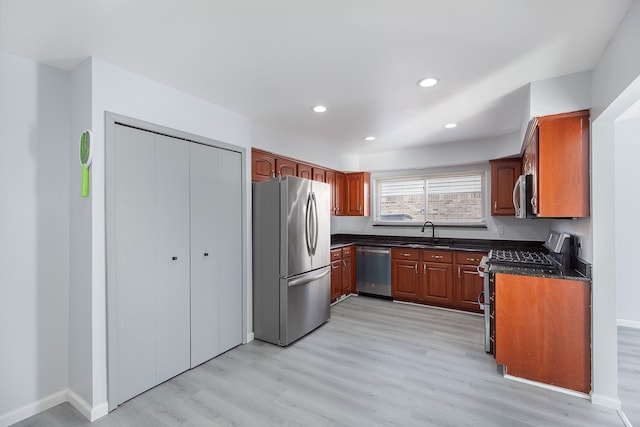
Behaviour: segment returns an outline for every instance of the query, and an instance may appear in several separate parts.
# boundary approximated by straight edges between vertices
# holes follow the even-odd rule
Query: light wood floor
[[[622,409],[624,413],[633,426],[640,426],[640,330],[622,327],[618,327],[619,396],[622,403]]]
[[[97,426],[272,426],[623,426],[616,411],[593,405],[589,401],[505,379],[498,373],[493,358],[483,351],[483,318],[479,316],[400,304],[368,297],[351,297],[333,307],[331,321],[286,349],[258,341],[236,348],[131,400],[92,425]],[[85,426],[90,424],[68,404],[63,404],[21,422],[18,426]]]

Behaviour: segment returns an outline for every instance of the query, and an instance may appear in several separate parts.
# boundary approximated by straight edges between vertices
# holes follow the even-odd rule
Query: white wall
[[[69,81],[68,74],[0,51],[0,199],[2,203],[0,216],[0,425],[9,424],[63,400],[67,382],[67,323],[69,267],[69,162],[68,153],[69,129]]]
[[[68,145],[68,154],[71,176],[68,186],[70,193],[70,258],[69,309],[69,364],[68,387],[75,394],[73,404],[86,416],[91,418],[92,386],[92,332],[91,309],[92,304],[91,267],[92,252],[91,247],[91,212],[94,186],[93,179],[93,166],[90,167],[90,186],[89,197],[81,198],[81,182],[79,178],[78,146],[80,136],[84,130],[91,130],[91,61],[85,61],[70,72],[71,86],[71,106],[70,139]]]
[[[532,82],[530,86],[530,118],[549,115],[588,109],[591,107],[591,93],[590,89],[591,79],[591,71],[586,71],[539,81]]]
[[[362,170],[373,171],[372,179],[378,176],[398,176],[416,173],[425,173],[441,171],[447,167],[454,170],[462,166],[486,172],[487,196],[491,185],[488,160],[493,159],[520,155],[522,143],[519,132],[494,139],[441,144],[390,152],[360,155],[357,164]],[[533,240],[544,241],[548,234],[551,220],[527,220],[510,217],[492,217],[487,213],[487,228],[437,228],[438,237],[446,238],[492,239],[497,240]],[[372,217],[331,217],[331,234],[367,234],[416,237],[423,237],[426,235],[420,232],[420,227],[390,227],[374,226]]]
[[[640,98],[640,56],[635,54],[640,38],[640,1],[636,0],[631,7],[592,73],[591,95],[592,105],[592,136],[591,143],[592,165],[592,227],[593,249],[592,314],[593,402],[613,407],[620,407],[618,397],[616,295],[615,205],[615,158],[614,154],[615,132],[614,121]]]
[[[242,147],[250,147],[254,138],[259,138],[260,133],[247,118],[148,79],[94,58],[91,62],[92,72],[92,128],[96,141],[92,167],[92,194],[91,233],[93,237],[90,249],[92,254],[91,267],[92,308],[89,319],[84,320],[91,323],[92,333],[92,394],[90,403],[94,410],[104,408],[107,400],[106,365],[105,267],[105,178],[104,137],[105,111],[115,113]],[[246,273],[248,286],[245,291],[247,308],[246,319],[249,336],[252,329],[251,304],[251,260],[249,255]],[[246,173],[246,204],[248,208],[245,220],[249,227],[251,205],[249,156],[247,156]],[[245,244],[250,255],[251,238],[250,227],[246,234]]]
[[[617,318],[619,323],[631,326],[640,327],[640,310],[638,306],[640,299],[640,287],[638,283],[637,265],[638,257],[638,243],[640,239],[640,227],[637,218],[640,207],[640,193],[637,186],[640,181],[637,174],[637,161],[640,157],[640,115],[616,122],[615,129],[615,239],[617,296]]]
[[[522,143],[518,133],[515,133],[498,138],[432,145],[410,149],[360,155],[358,163],[359,169],[372,172],[395,170],[423,169],[470,164],[476,164],[497,158],[515,156],[519,155]]]

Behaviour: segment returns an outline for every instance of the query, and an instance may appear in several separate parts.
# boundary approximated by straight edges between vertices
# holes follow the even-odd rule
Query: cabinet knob
[[[494,211],[497,211],[497,202],[498,201],[494,202]]]

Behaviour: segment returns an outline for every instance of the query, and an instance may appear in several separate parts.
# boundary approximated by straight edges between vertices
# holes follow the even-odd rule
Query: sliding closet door
[[[242,343],[242,231],[241,226],[242,210],[242,169],[240,153],[198,144],[191,144],[191,262],[192,266],[191,285],[191,367],[196,366]]]
[[[108,253],[109,271],[115,276],[109,279],[109,303],[115,305],[108,311],[116,320],[108,325],[116,327],[109,335],[116,338],[110,342],[109,357],[116,359],[110,361],[110,403],[112,407],[188,369],[190,365],[189,202],[189,145],[180,140],[116,124],[112,158],[108,158],[110,176],[107,191],[108,204],[113,220],[108,218]]]
[[[155,274],[157,283],[155,297],[157,303],[156,308],[157,383],[162,382],[190,368],[190,285],[189,234],[189,144],[182,140],[156,134],[156,209],[155,213],[156,223],[156,265]]]
[[[219,199],[225,202],[216,205],[216,234],[224,244],[218,267],[219,271],[220,295],[220,323],[222,327],[220,331],[220,353],[242,344],[242,230],[241,226],[242,210],[242,166],[241,153],[225,150],[219,150],[218,166],[219,174]]]
[[[109,253],[113,257],[107,260],[114,275],[110,277],[109,298],[117,312],[108,326],[115,326],[115,331],[109,332],[117,338],[115,343],[110,343],[110,368],[114,369],[115,377],[110,377],[110,403],[121,403],[156,385],[156,274],[156,228],[155,217],[156,213],[155,198],[156,188],[155,135],[116,124],[112,158],[107,159],[112,172],[110,176],[113,186],[109,187],[107,195],[113,217],[109,219],[110,231]]]
[[[191,280],[191,367],[195,367],[219,354],[219,332],[220,327],[219,312],[220,299],[218,266],[225,241],[216,235],[216,222],[220,222],[216,216],[216,205],[223,205],[227,202],[220,197],[219,184],[218,153],[220,149],[200,144],[190,144],[191,160],[191,265],[192,269]]]

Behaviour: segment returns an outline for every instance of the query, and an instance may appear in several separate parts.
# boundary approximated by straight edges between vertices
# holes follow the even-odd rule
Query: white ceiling
[[[344,155],[447,142],[489,138],[519,131],[528,96],[523,87],[527,83],[593,68],[633,0],[179,0],[0,0],[0,50],[68,70],[90,55],[191,94],[248,117],[276,131],[290,133],[305,141],[320,142]],[[430,89],[417,88],[416,81],[424,76],[437,76],[441,83]],[[320,115],[309,110],[314,104],[325,104],[330,110]],[[459,127],[445,131],[443,124],[458,121]],[[367,134],[378,137],[372,144],[362,140]]]

